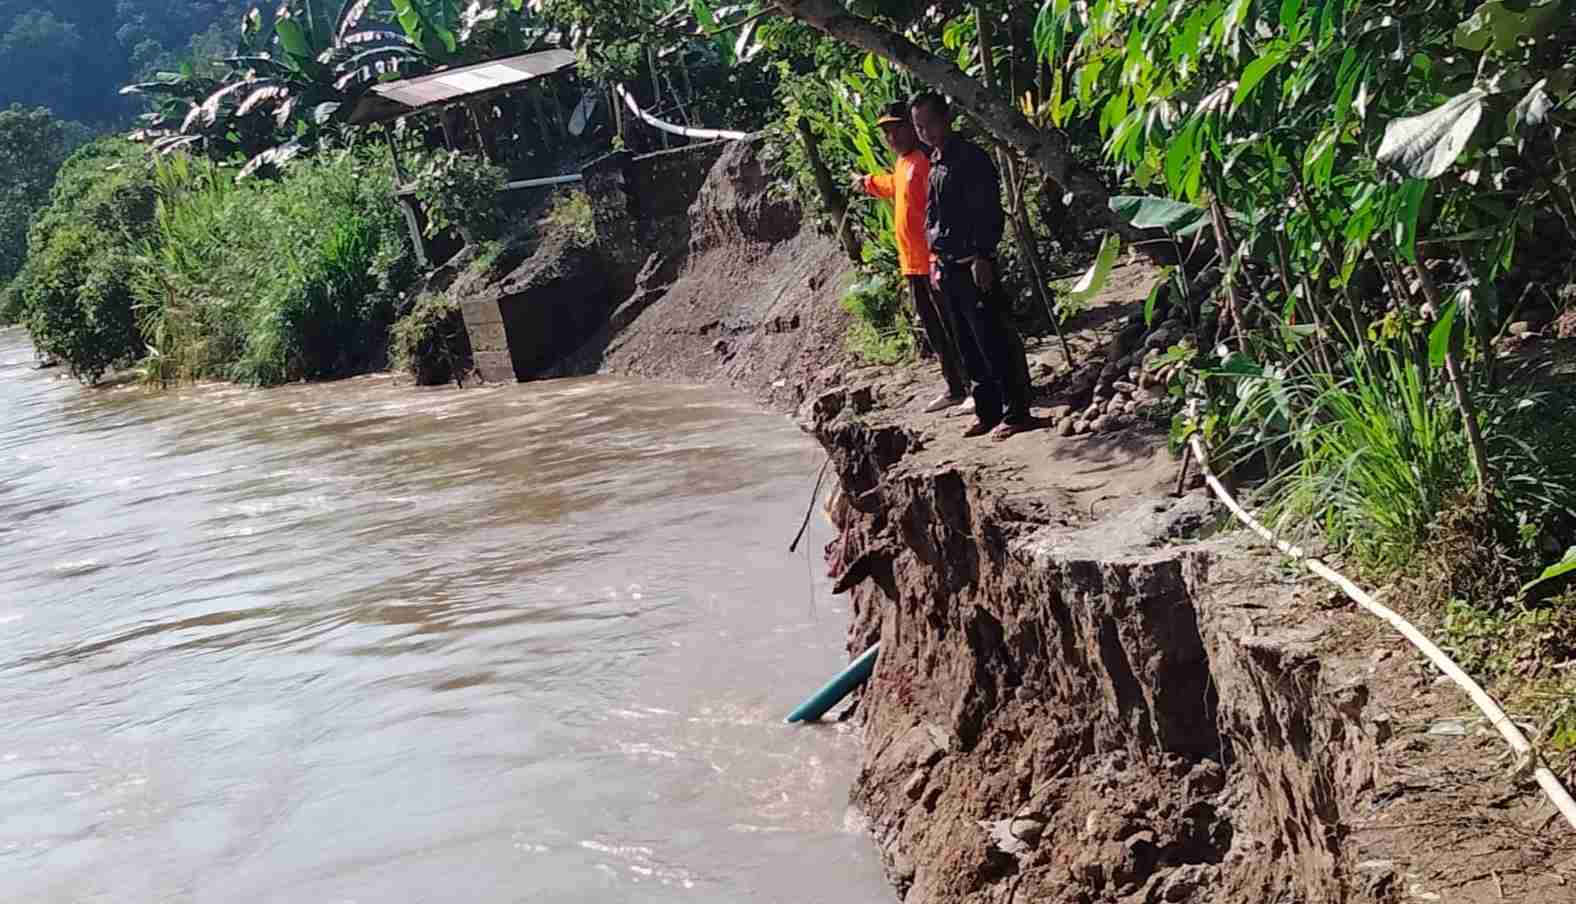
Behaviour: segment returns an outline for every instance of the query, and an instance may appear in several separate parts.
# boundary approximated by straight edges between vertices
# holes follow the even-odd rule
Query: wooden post
[[[383,131],[390,151],[392,164],[395,176],[396,190],[403,188],[407,180],[400,158],[392,128],[385,124]]]
[[[660,109],[660,103],[662,94],[661,83],[654,51],[649,45],[646,49],[646,53],[652,88],[653,106],[653,115],[660,115],[655,112]],[[670,147],[668,135],[665,131],[660,130],[662,145],[665,150]]]

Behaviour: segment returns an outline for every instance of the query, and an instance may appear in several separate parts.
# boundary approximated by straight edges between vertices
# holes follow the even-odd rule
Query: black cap
[[[906,104],[900,101],[886,105],[877,121],[878,125],[883,126],[895,124],[907,124],[910,120],[908,108]]]

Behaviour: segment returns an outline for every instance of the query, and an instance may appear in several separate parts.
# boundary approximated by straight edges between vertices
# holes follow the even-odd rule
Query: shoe
[[[971,438],[985,435],[990,433],[997,428],[1000,422],[995,422],[978,420],[965,430],[962,434],[964,438]]]
[[[976,403],[971,395],[963,401],[957,408],[957,413],[961,415],[974,414],[976,409]]]
[[[1037,425],[1031,418],[1020,418],[1018,419],[1004,421],[994,427],[990,433],[990,437],[993,442],[1002,442],[1020,433],[1033,429]]]
[[[923,410],[927,413],[931,413],[943,411],[961,404],[965,400],[960,396],[955,396],[949,393],[944,392],[928,404]]]

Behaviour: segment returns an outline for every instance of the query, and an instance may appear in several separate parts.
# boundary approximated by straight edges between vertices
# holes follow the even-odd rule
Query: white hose
[[[1561,782],[1545,764],[1527,739],[1492,697],[1442,651],[1405,618],[1381,604],[1351,581],[1296,546],[1280,540],[1236,501],[1212,472],[1200,437],[1195,433],[1188,440],[1194,459],[1214,493],[1239,521],[1290,558],[1299,561],[1312,572],[1337,586],[1362,607],[1390,624],[1469,695],[1472,701],[1500,733],[1518,757],[1518,774],[1529,766],[1545,794],[1572,827],[1576,830],[1576,803]]]
[[[648,125],[665,132],[690,138],[705,140],[747,140],[753,136],[749,133],[725,130],[695,129],[666,122],[641,109],[632,96],[627,92],[622,84],[615,84],[614,89],[624,100],[630,111]]]

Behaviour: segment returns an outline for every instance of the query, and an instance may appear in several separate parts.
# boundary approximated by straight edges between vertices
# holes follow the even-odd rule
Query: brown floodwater
[[[842,665],[846,612],[819,569],[785,551],[806,504],[821,453],[791,425],[723,392],[599,378],[499,388],[415,390],[383,376],[265,391],[206,385],[155,396],[135,387],[87,390],[35,366],[24,334],[0,330],[0,900],[24,902],[877,902],[891,899],[872,848],[846,807],[858,741],[846,727],[785,727],[784,713]],[[818,514],[810,545],[828,539]]]

